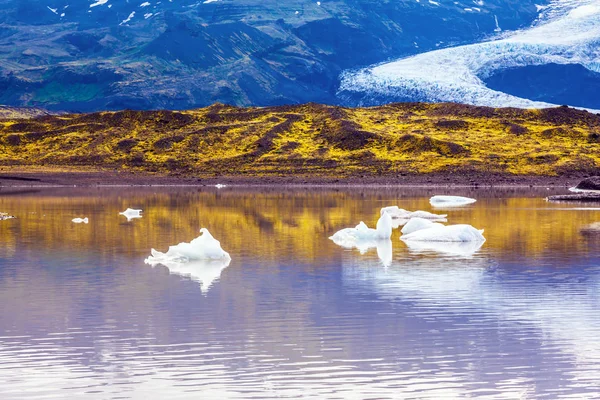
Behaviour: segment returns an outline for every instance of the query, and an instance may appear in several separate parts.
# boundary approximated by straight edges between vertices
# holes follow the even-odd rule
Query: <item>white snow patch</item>
[[[135,13],[135,11],[133,11],[128,17],[128,18],[124,20],[119,24],[122,25],[128,23],[133,17],[134,19]]]
[[[91,8],[102,5],[106,4],[109,1],[107,0],[97,0],[96,2],[91,4],[89,7]]]
[[[148,2],[144,2],[138,7],[146,7],[151,5],[152,4]]]
[[[58,14],[57,10],[59,9],[54,9],[48,6],[46,7],[53,13],[58,15]]]

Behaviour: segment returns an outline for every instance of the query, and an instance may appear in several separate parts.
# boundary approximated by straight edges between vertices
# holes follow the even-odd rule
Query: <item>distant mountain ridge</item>
[[[512,30],[532,25],[545,1],[490,0],[460,1],[405,0],[390,2],[371,0],[308,1],[238,0],[193,1],[189,0],[138,1],[113,0],[0,0],[0,104],[15,106],[36,106],[54,110],[81,111],[133,109],[186,109],[220,102],[238,105],[275,105],[313,101],[332,104],[343,102],[337,95],[340,74],[344,71],[444,47],[478,42],[493,34],[499,28]]]

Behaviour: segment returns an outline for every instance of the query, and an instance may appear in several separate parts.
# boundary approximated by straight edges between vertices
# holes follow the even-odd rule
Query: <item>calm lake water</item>
[[[0,223],[0,399],[25,399],[437,399],[441,398],[530,399],[600,398],[600,229],[589,225],[600,222],[600,210],[592,205],[547,203],[543,198],[560,190],[412,189],[325,189],[105,188],[24,190],[0,189],[0,210],[19,217]],[[435,193],[477,197],[478,203],[447,211],[449,223],[466,223],[485,229],[486,242],[471,255],[452,254],[447,248],[408,249],[395,229],[392,238],[393,263],[386,268],[378,256],[390,249],[350,250],[339,247],[327,238],[339,229],[364,221],[374,227],[381,207],[393,205],[412,210],[432,210],[427,199]],[[174,274],[165,267],[143,264],[152,247],[164,251],[170,245],[195,238],[200,228],[206,226],[233,258],[229,266]],[[128,207],[144,209],[143,218],[129,221],[117,214]],[[71,223],[74,217],[89,217],[89,225]]]

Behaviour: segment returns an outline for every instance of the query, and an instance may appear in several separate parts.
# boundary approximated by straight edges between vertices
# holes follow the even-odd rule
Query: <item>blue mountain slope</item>
[[[479,42],[494,34],[498,24],[504,29],[513,30],[530,26],[538,16],[537,0],[474,0],[456,1],[402,0],[396,1],[362,0],[311,1],[239,0],[194,1],[188,0],[136,1],[126,0],[0,0],[0,104],[19,106],[43,106],[52,109],[81,111],[128,108],[186,108],[206,105],[217,101],[240,105],[270,105],[313,101],[336,104],[345,100],[336,96],[342,71],[446,47]]]

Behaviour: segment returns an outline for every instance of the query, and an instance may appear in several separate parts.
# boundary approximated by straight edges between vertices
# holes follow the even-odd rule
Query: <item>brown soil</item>
[[[192,177],[174,176],[113,171],[53,171],[49,170],[27,171],[22,170],[12,171],[0,170],[0,193],[2,187],[28,186],[32,187],[43,186],[159,186],[199,186],[221,184],[240,186],[263,186],[294,185],[317,186],[475,186],[516,186],[574,187],[584,176],[564,176],[560,177],[487,174],[480,172],[474,172],[470,174],[448,172],[441,174],[409,174],[390,176],[315,177],[289,176],[256,177],[246,176]]]

